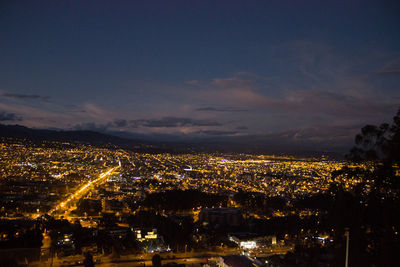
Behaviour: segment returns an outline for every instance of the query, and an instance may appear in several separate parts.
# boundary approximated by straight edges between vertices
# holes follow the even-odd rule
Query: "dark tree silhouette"
[[[400,188],[400,179],[396,176],[396,172],[400,164],[400,108],[396,115],[394,116],[392,124],[384,123],[379,126],[369,125],[366,126],[361,129],[361,133],[357,134],[355,138],[355,145],[347,156],[349,160],[358,161],[370,161],[376,164],[374,174],[375,185],[377,189],[387,188],[398,191]]]
[[[393,119],[392,124],[384,123],[379,126],[368,125],[362,128],[360,134],[356,135],[355,140],[356,145],[351,150],[348,158],[354,161],[360,161],[369,162],[374,169],[368,171],[354,170],[341,170],[350,177],[362,177],[366,180],[373,180],[374,184],[370,193],[364,198],[364,202],[360,201],[362,198],[357,190],[353,190],[354,200],[347,198],[345,206],[351,213],[345,216],[337,215],[336,218],[343,217],[347,217],[346,221],[352,232],[353,241],[350,250],[358,247],[358,258],[369,259],[370,264],[377,266],[396,266],[396,262],[398,261],[396,251],[400,251],[400,240],[399,236],[400,226],[400,218],[399,214],[400,204],[400,179],[399,175],[400,153],[400,109]],[[358,246],[354,246],[356,242]],[[364,203],[360,205],[357,203]],[[359,225],[362,227],[355,227]]]
[[[326,216],[317,216],[318,223],[314,226],[311,221],[307,221],[305,227],[303,221],[297,220],[295,226],[305,229],[330,232],[334,241],[331,245],[324,247],[297,244],[294,253],[288,253],[285,257],[285,262],[292,266],[320,266],[324,251],[326,248],[333,257],[328,266],[343,266],[345,246],[344,228],[350,228],[349,266],[398,266],[398,251],[400,251],[400,177],[399,173],[400,157],[400,109],[393,119],[392,124],[383,123],[379,126],[368,125],[362,128],[360,133],[355,137],[355,145],[348,155],[348,159],[354,162],[363,162],[365,166],[355,167],[350,165],[332,173],[332,178],[337,182],[332,184],[326,193],[298,199],[292,203],[297,208],[308,208],[326,212]],[[363,181],[351,189],[344,187],[344,180],[340,177]],[[288,230],[292,228],[290,222],[279,221],[278,225],[283,226]],[[268,229],[280,229],[270,225]]]

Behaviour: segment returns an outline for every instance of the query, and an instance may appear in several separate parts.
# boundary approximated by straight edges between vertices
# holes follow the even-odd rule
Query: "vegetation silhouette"
[[[333,238],[333,242],[321,246],[314,243],[298,243],[293,253],[286,254],[284,258],[271,257],[271,261],[280,266],[343,266],[345,258],[345,228],[349,228],[350,234],[350,247],[349,266],[398,266],[398,251],[400,251],[400,173],[399,169],[400,157],[400,109],[393,119],[392,124],[384,123],[379,126],[368,125],[362,128],[360,133],[355,136],[355,145],[350,151],[347,157],[349,165],[332,173],[332,177],[334,181],[327,192],[295,200],[289,204],[299,210],[308,209],[320,212],[320,216],[311,216],[305,221],[298,216],[287,216],[283,218],[272,218],[267,225],[259,225],[258,228],[267,228],[278,234],[299,232],[299,225],[303,231],[310,233],[319,233],[328,232]],[[237,196],[236,200],[247,208],[258,212],[262,211],[262,203],[268,202],[260,196]],[[345,186],[347,179],[361,181],[355,187],[349,188]],[[281,204],[273,207],[283,210],[289,203],[274,201]],[[355,167],[354,163],[363,163],[367,168]],[[264,208],[265,213],[269,210]]]

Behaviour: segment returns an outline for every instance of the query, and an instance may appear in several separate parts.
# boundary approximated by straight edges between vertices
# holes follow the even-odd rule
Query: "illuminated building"
[[[165,245],[163,237],[158,235],[157,233],[157,229],[154,228],[150,229],[141,229],[135,228],[137,229],[134,229],[135,236],[137,240],[140,247],[146,252],[150,253],[157,252],[170,251],[170,249]]]

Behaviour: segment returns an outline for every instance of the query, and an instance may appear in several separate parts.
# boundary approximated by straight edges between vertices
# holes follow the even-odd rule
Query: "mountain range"
[[[86,143],[99,146],[114,146],[141,152],[152,152],[156,153],[167,152],[189,153],[194,152],[210,152],[274,154],[309,155],[307,156],[322,155],[331,155],[336,156],[345,154],[351,145],[348,141],[341,143],[333,142],[317,143],[305,140],[294,140],[293,136],[299,133],[286,134],[284,138],[280,135],[253,135],[231,136],[218,136],[199,138],[181,138],[170,135],[142,135],[126,132],[115,132],[107,133],[88,130],[72,130],[34,129],[19,125],[4,125],[0,124],[0,138],[14,138],[28,140],[32,142],[54,141],[63,142]]]

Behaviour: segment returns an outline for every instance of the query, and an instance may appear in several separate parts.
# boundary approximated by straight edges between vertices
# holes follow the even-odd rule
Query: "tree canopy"
[[[379,161],[385,163],[398,164],[400,161],[400,108],[396,115],[393,117],[393,124],[383,123],[379,126],[371,125],[367,125],[362,128],[360,133],[355,136],[355,146],[351,150],[349,156],[350,159],[358,161],[363,160],[370,160]]]
[[[400,161],[400,109],[393,118],[393,124],[383,123],[379,126],[371,125],[367,125],[361,129],[360,133],[355,136],[355,145],[347,156],[351,161],[370,161],[375,163],[375,169],[373,173],[376,189],[389,189],[392,191],[398,191],[400,188],[400,177],[398,177]]]

